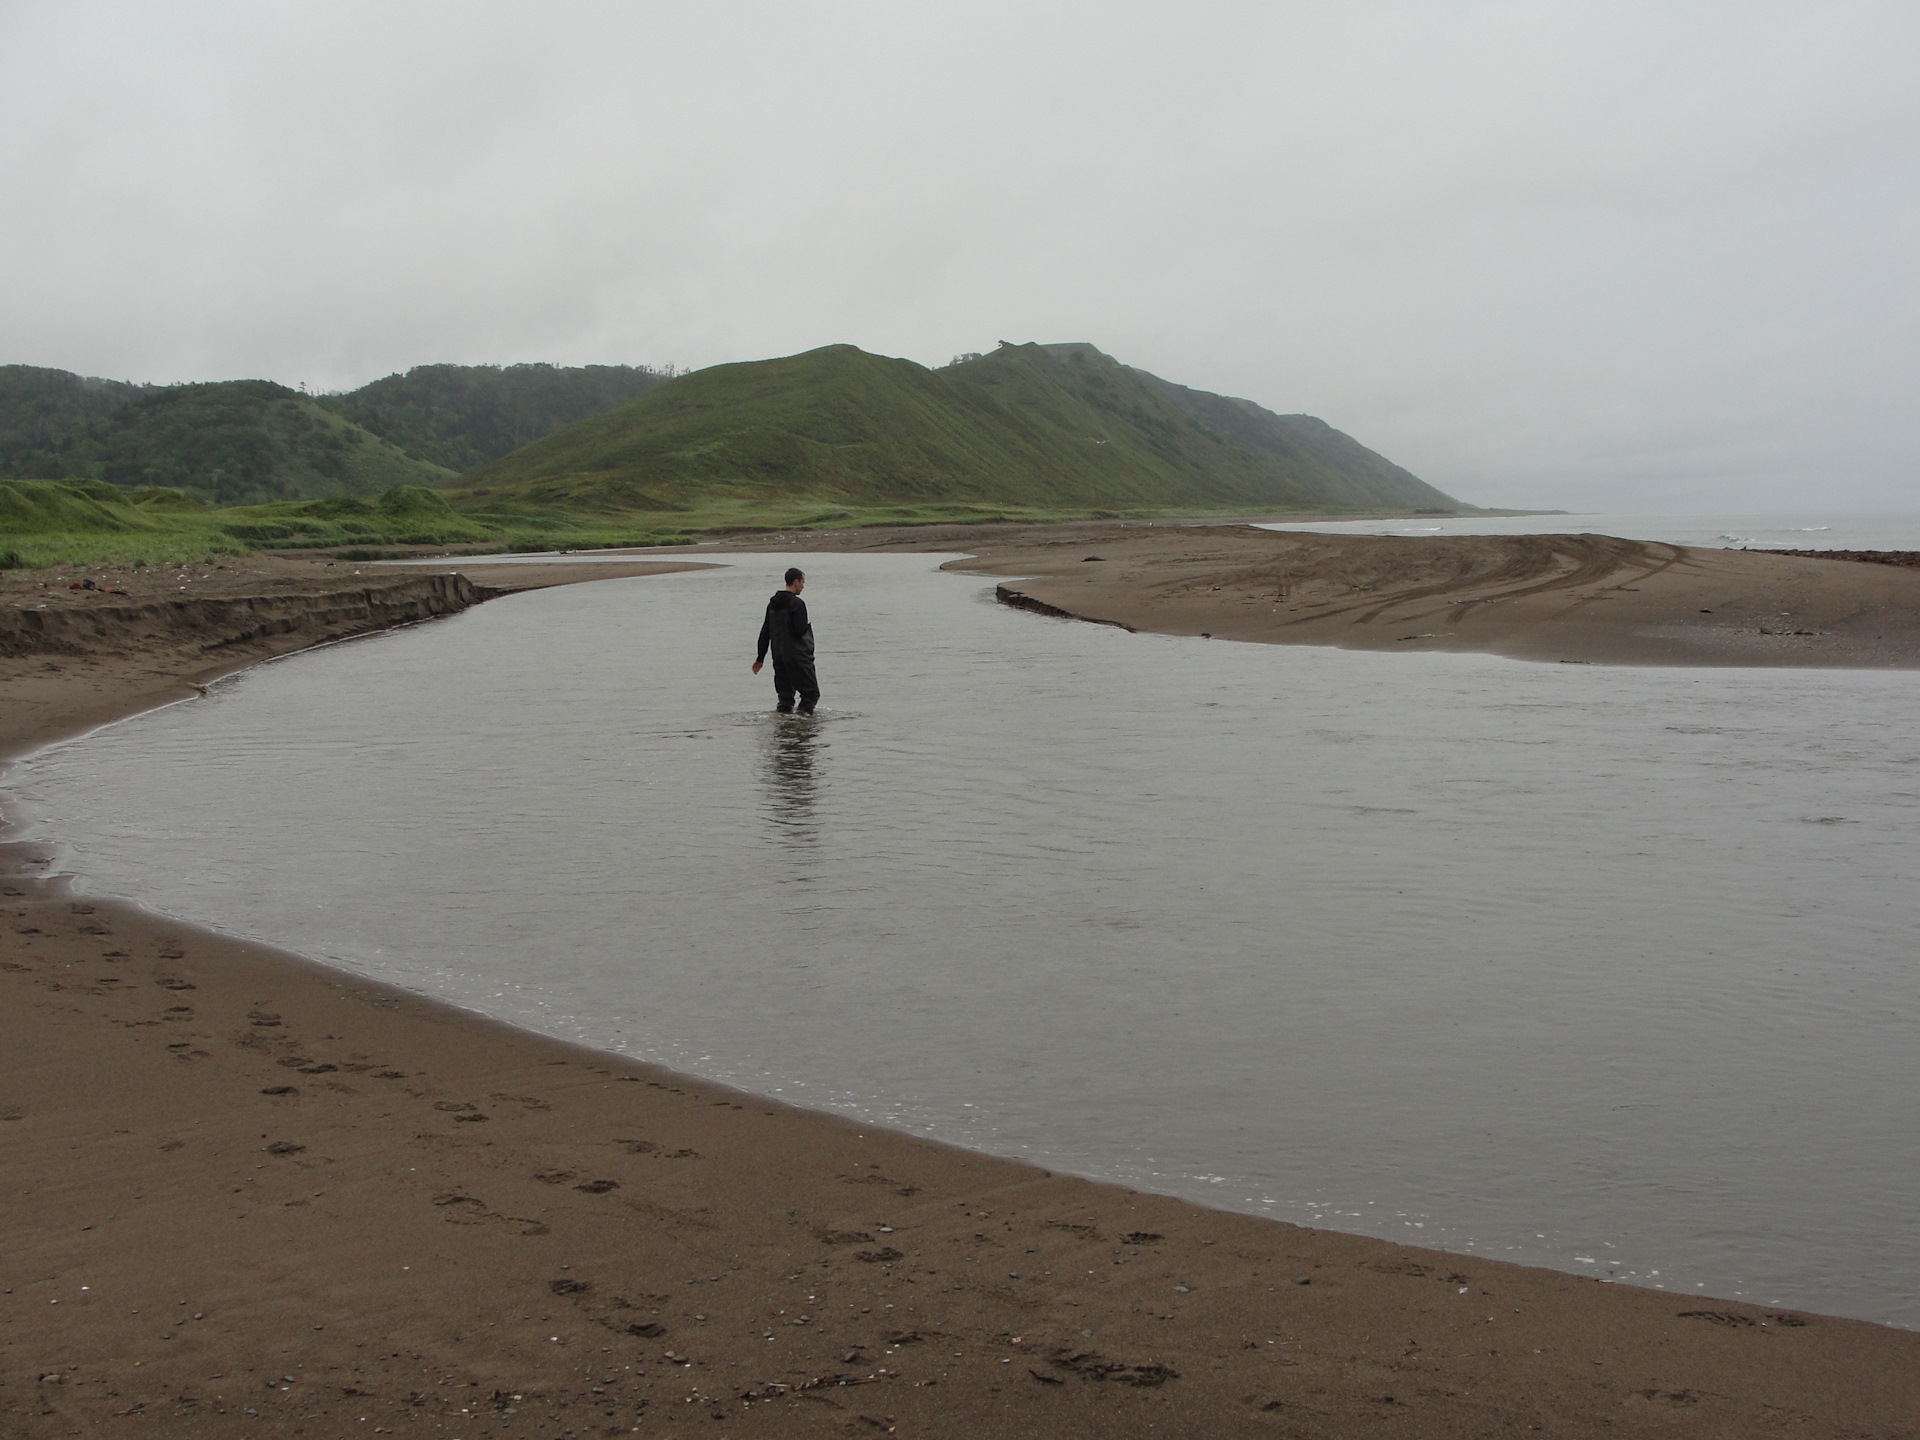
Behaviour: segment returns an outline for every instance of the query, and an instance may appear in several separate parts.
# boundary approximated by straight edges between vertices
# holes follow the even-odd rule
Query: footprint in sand
[[[549,1227],[542,1223],[528,1218],[507,1216],[491,1210],[479,1198],[456,1192],[447,1192],[433,1196],[432,1203],[444,1210],[446,1219],[451,1223],[467,1225],[499,1223],[525,1238],[549,1234]]]
[[[538,1111],[546,1111],[552,1108],[549,1103],[536,1097],[493,1093],[489,1098],[497,1103],[513,1103],[518,1104],[529,1110]]]

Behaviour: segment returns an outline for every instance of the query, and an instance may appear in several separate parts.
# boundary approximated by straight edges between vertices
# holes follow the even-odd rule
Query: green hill
[[[38,432],[31,427],[34,392],[49,389],[43,377],[65,372],[39,372],[24,378],[0,373],[0,413],[19,417],[20,444],[0,456],[8,474],[96,480],[127,487],[168,487],[215,505],[252,505],[276,500],[376,494],[398,485],[443,485],[454,472],[409,455],[300,393],[263,379],[107,391],[84,418],[76,406],[47,418]],[[61,418],[69,424],[64,433],[53,433]],[[112,383],[81,381],[83,387]],[[102,393],[82,388],[82,396]]]
[[[539,363],[504,366],[423,365],[370,383],[348,393],[322,397],[321,404],[415,456],[455,471],[471,470],[557,430],[622,404],[672,377],[644,367],[595,365],[566,367]]]
[[[159,388],[78,375],[64,370],[24,365],[0,365],[0,476],[35,476],[79,474],[75,466],[84,462],[74,456],[72,446],[85,438],[88,427]]]
[[[1187,389],[1121,364],[1088,344],[1001,346],[937,370],[839,345],[780,359],[718,366],[676,378],[615,409],[556,432],[470,474],[449,497],[457,510],[488,518],[545,513],[707,512],[728,507],[761,514],[822,505],[861,508],[934,504],[1045,513],[1130,510],[1460,509],[1460,503],[1311,416],[1279,416],[1251,403]]]

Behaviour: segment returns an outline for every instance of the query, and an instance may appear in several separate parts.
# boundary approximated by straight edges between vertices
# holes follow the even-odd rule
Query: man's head
[[[785,574],[786,589],[796,594],[800,593],[804,587],[805,577],[804,572],[796,567],[788,569]]]

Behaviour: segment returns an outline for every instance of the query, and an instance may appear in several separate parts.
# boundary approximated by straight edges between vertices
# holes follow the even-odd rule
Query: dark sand
[[[435,1003],[70,891],[42,851],[0,845],[0,1236],[0,1435],[518,1435],[1075,1437],[1619,1435],[1889,1437],[1920,1435],[1920,1334],[1644,1290],[1205,1210],[812,1114],[499,1026]],[[392,572],[351,577],[284,560],[284,572],[231,577],[231,595],[298,593],[287,628],[222,645],[209,612],[95,622],[104,640],[0,656],[0,756],[181,694],[221,669],[384,622],[388,612],[464,603]],[[1168,629],[1278,626],[1231,610],[1267,582],[1233,531],[1174,540],[1089,528],[1012,536],[1005,551],[915,532],[899,548],[974,549],[973,567],[1051,577],[1020,588],[1064,609]],[[1878,567],[1772,558],[1859,573],[1854,613],[1898,617],[1912,599]],[[465,566],[484,585],[554,583],[636,568]],[[1768,575],[1714,563],[1701,578],[1758,594]],[[797,549],[896,545],[861,532],[841,544],[808,535]],[[259,615],[222,612],[239,633],[264,627]],[[1119,567],[1089,587],[1070,565]],[[1911,664],[1896,647],[1850,663]],[[1519,622],[1491,649],[1523,654]],[[1216,577],[1251,566],[1237,593]]]

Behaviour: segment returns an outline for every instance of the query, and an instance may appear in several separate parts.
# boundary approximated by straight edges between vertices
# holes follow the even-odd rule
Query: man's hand
[[[757,659],[752,666],[752,673],[758,676],[763,666],[763,661]]]

